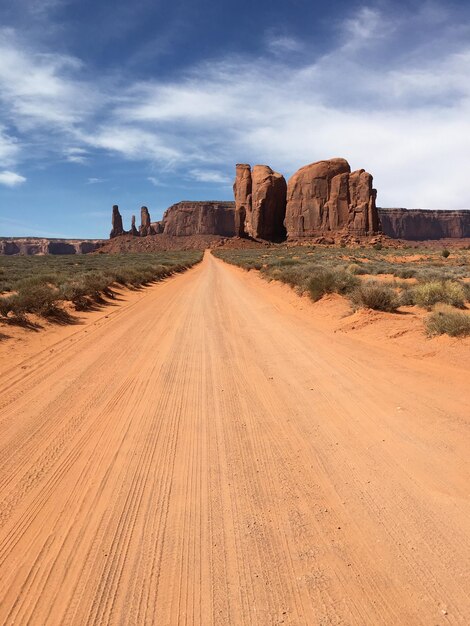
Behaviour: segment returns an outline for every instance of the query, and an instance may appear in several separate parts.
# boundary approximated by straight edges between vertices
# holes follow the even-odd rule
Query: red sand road
[[[32,350],[17,366],[2,360],[0,386],[0,623],[6,625],[256,625],[438,625],[470,623],[470,435],[469,370],[398,354],[319,327],[310,311],[294,306],[284,290],[207,255],[199,266],[158,285],[80,327],[59,329],[50,347]]]

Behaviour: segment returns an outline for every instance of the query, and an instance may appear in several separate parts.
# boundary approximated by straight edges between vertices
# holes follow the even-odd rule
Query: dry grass
[[[298,247],[276,246],[268,249],[232,250],[219,249],[214,251],[215,256],[246,269],[258,269],[263,277],[269,280],[279,280],[288,284],[300,292],[309,294],[315,302],[325,294],[334,292],[349,297],[354,307],[363,307],[393,312],[405,305],[415,305],[429,310],[439,303],[461,308],[470,300],[470,286],[462,281],[470,278],[470,251],[464,250],[444,257],[439,250],[414,250],[411,256],[408,250],[362,248],[350,249],[332,246],[306,246]],[[387,284],[378,280],[370,280],[371,275],[378,277],[382,275],[392,275],[397,279]],[[410,285],[403,281],[414,277],[416,284]]]
[[[426,330],[430,336],[445,334],[454,337],[470,336],[470,315],[461,311],[457,311],[448,305],[441,305],[436,306],[425,322]]]
[[[84,310],[105,302],[104,297],[114,298],[113,288],[119,285],[135,288],[160,280],[174,273],[183,271],[201,260],[203,254],[199,251],[186,251],[151,254],[117,255],[89,255],[76,259],[69,256],[21,257],[0,257],[0,290],[3,294],[0,298],[0,318],[11,323],[18,323],[24,325],[27,314],[33,313],[43,317],[65,321],[65,317],[60,302],[71,301],[77,310]]]

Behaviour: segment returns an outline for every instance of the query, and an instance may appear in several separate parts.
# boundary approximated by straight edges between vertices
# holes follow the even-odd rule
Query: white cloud
[[[156,186],[157,187],[166,187],[169,185],[156,177],[154,176],[150,176],[146,178],[148,179],[147,180],[152,183],[152,185]]]
[[[64,153],[66,161],[72,163],[80,164],[82,165],[88,163],[88,151],[83,148],[77,147],[71,147],[65,149]]]
[[[9,187],[15,187],[24,183],[27,179],[23,176],[14,172],[7,170],[3,170],[5,171],[0,171],[0,184]]]
[[[348,18],[342,23],[342,30],[346,39],[345,44],[349,49],[359,47],[366,44],[369,40],[381,37],[386,27],[388,35],[395,25],[388,20],[384,21],[384,17],[378,9],[365,6],[360,8],[358,12],[354,17]]]
[[[364,167],[374,174],[379,204],[456,208],[470,205],[470,150],[467,143],[470,135],[470,33],[462,26],[458,27],[445,6],[425,3],[416,14],[391,14],[366,6],[337,24],[336,39],[322,56],[309,56],[308,43],[288,36],[266,35],[266,55],[255,58],[227,57],[194,67],[170,80],[129,81],[124,77],[95,76],[84,78],[86,71],[79,60],[60,54],[43,54],[22,43],[14,32],[0,28],[0,100],[8,130],[0,128],[0,166],[13,168],[20,162],[22,145],[28,143],[28,159],[35,150],[54,149],[69,162],[83,164],[97,152],[147,164],[159,175],[146,178],[156,186],[165,185],[165,174],[212,184],[229,184],[229,176],[219,168],[240,162],[265,162],[287,175],[305,163],[333,156],[346,156],[354,168]],[[302,58],[293,64],[289,53],[301,50]],[[435,29],[419,37],[421,23]]]
[[[211,183],[216,184],[222,184],[224,185],[232,183],[232,179],[228,176],[219,171],[215,170],[211,170],[199,169],[195,168],[190,170],[189,174],[191,178],[199,182]]]
[[[293,37],[284,35],[272,35],[267,37],[267,47],[274,55],[284,55],[292,53],[298,53],[303,51],[305,47],[301,41]]]
[[[8,116],[19,129],[28,131],[37,128],[52,128],[59,131],[72,130],[75,124],[83,122],[87,116],[93,113],[99,101],[99,95],[93,86],[77,77],[83,64],[77,59],[63,54],[39,52],[30,48],[13,29],[0,28],[0,100],[3,104]]]
[[[0,166],[7,166],[12,165],[15,161],[19,153],[19,145],[17,140],[7,135],[4,131],[0,125]]]
[[[169,163],[179,160],[181,156],[178,150],[170,145],[162,141],[157,133],[142,128],[129,126],[122,124],[115,124],[113,125],[105,125],[97,129],[94,134],[87,135],[83,135],[83,140],[90,146],[103,149],[120,154],[122,156],[131,160],[164,161]]]
[[[91,177],[87,179],[87,184],[91,185],[95,184],[99,184],[105,182],[105,179],[93,177]]]

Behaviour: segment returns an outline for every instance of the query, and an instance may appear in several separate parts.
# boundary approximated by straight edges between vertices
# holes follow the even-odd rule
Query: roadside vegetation
[[[431,312],[425,323],[428,334],[432,335],[445,333],[452,336],[467,335],[470,322],[470,250],[449,251],[396,249],[382,247],[350,249],[330,246],[278,247],[267,249],[231,250],[217,249],[212,253],[223,260],[248,270],[257,269],[266,280],[277,280],[286,283],[301,293],[307,293],[314,302],[330,293],[337,293],[349,299],[354,309],[365,308],[389,312],[400,312],[401,307],[416,306]]]
[[[182,251],[180,252],[160,252],[156,254],[142,254],[63,256],[0,256],[0,320],[11,324],[30,325],[30,314],[64,323],[71,322],[75,319],[69,309],[80,311],[95,308],[116,297],[116,291],[123,287],[136,289],[163,279],[175,273],[183,271],[202,260],[202,251]],[[71,307],[66,306],[67,301],[71,303]]]

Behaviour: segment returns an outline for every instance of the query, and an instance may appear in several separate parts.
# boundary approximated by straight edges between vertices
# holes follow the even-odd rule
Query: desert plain
[[[425,332],[429,310],[410,301],[389,312],[360,306],[333,289],[315,299],[294,283],[312,258],[349,272],[355,282],[373,280],[400,293],[445,267],[461,285],[467,284],[468,250],[456,250],[445,259],[439,251],[351,249],[327,246],[295,248],[276,246],[239,250],[231,244],[192,254],[187,271],[168,274],[142,288],[116,284],[92,306],[72,310],[70,301],[59,306],[71,318],[28,315],[29,326],[3,321],[0,348],[0,499],[0,624],[130,624],[260,624],[371,624],[465,624],[470,613],[469,490],[470,338]],[[8,272],[15,261],[3,259]]]

